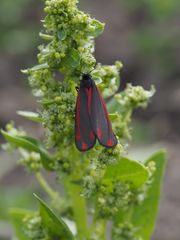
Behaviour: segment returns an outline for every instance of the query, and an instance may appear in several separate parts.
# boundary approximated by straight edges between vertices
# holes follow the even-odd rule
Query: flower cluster
[[[92,71],[92,75],[93,79],[95,79],[98,84],[99,82],[99,86],[102,92],[103,97],[107,98],[112,96],[117,92],[120,85],[120,70],[121,70],[123,66],[121,62],[117,61],[116,60],[115,65],[109,66],[110,65],[105,65],[97,64],[96,68]]]
[[[42,108],[40,112],[43,124],[48,130],[48,145],[53,146],[59,146],[67,147],[70,143],[72,145],[75,102],[76,94],[75,88],[83,73],[86,73],[92,71],[96,63],[93,53],[94,49],[94,43],[93,39],[103,31],[104,25],[81,11],[79,11],[76,5],[76,1],[60,0],[56,0],[52,1],[45,1],[45,11],[47,14],[44,20],[44,31],[39,35],[45,40],[49,42],[40,46],[38,55],[39,65],[24,71],[24,72],[29,74],[29,81],[35,96],[39,97]],[[63,82],[59,72],[63,73],[64,77]]]
[[[28,137],[27,136],[26,132],[21,128],[15,128],[14,124],[12,123],[10,123],[6,125],[6,131],[12,139],[7,143],[3,145],[3,148],[11,152],[17,151],[19,153],[20,157],[18,164],[22,165],[22,166],[26,167],[27,170],[34,173],[38,172],[42,169],[42,165],[41,158],[40,154],[31,150],[27,150],[27,148],[23,148],[23,144],[25,144],[21,141],[26,140],[24,141],[28,140],[32,141],[32,139]],[[14,136],[14,140],[13,138]]]
[[[131,223],[127,222],[123,223],[122,225],[122,223],[117,226],[113,228],[113,240],[142,240],[142,238],[140,237],[135,236],[136,232],[137,232],[137,228],[134,227]]]
[[[47,233],[44,230],[42,224],[42,220],[38,213],[33,213],[35,214],[29,214],[25,216],[23,220],[24,226],[24,232],[28,239],[37,240],[50,240]]]
[[[107,218],[111,217],[115,214],[121,209],[127,209],[128,205],[129,207],[131,203],[133,198],[133,195],[130,184],[116,181],[118,182],[106,182],[104,181],[101,185],[99,190],[98,193],[98,197],[97,202],[99,210],[99,217],[102,218]]]
[[[39,153],[33,152],[29,152],[21,148],[20,147],[19,152],[21,155],[21,157],[17,163],[27,168],[29,171],[34,173],[35,172],[39,172],[42,168],[41,157]]]
[[[149,99],[154,95],[155,91],[154,87],[152,86],[150,91],[144,90],[143,87],[139,86],[133,86],[130,84],[128,84],[125,90],[122,94],[117,94],[115,97],[118,102],[123,108],[123,109],[128,108],[128,109],[131,108],[131,109],[139,107],[146,107]]]
[[[143,87],[139,86],[132,86],[131,84],[127,84],[125,90],[116,94],[115,94],[114,98],[110,103],[110,109],[113,110],[117,109],[119,110],[114,119],[113,125],[119,138],[126,141],[131,138],[131,129],[130,125],[132,117],[133,110],[136,108],[141,107],[146,107],[148,103],[150,98],[154,95],[155,91],[154,87],[152,86],[150,90],[150,91],[144,89]]]
[[[96,66],[96,61],[93,55],[94,49],[94,38],[101,34],[104,28],[104,24],[92,18],[77,8],[77,1],[61,0],[46,1],[45,2],[45,8],[46,16],[43,22],[44,31],[39,34],[46,41],[39,48],[38,60],[39,64],[32,68],[24,71],[29,74],[29,81],[33,91],[34,95],[38,97],[41,107],[39,113],[41,117],[43,126],[47,128],[46,135],[47,137],[46,142],[48,147],[55,147],[58,151],[57,156],[63,155],[57,159],[61,165],[62,171],[69,172],[69,168],[73,166],[72,162],[66,161],[63,153],[63,149],[68,148],[73,145],[74,139],[74,113],[76,97],[76,92],[75,87],[81,78],[83,73],[87,73],[91,72],[93,78],[97,83],[102,93],[105,98],[114,95],[120,111],[113,116],[110,115],[115,132],[121,143],[122,139],[130,138],[130,134],[129,125],[131,121],[131,115],[133,108],[146,105],[153,92],[146,91],[141,87],[132,87],[129,84],[123,93],[117,93],[120,83],[120,71],[122,67],[122,63],[117,61],[114,66],[110,66],[98,64]],[[96,158],[100,153],[99,160],[103,162],[107,161],[110,162],[115,156],[113,152],[101,153],[101,149],[96,152]],[[119,144],[115,150],[116,155],[124,153],[122,145]],[[109,108],[110,112],[114,112],[110,104]],[[59,73],[64,74],[64,80],[62,77]]]
[[[113,164],[117,162],[119,158],[119,156],[123,156],[121,155],[125,154],[125,150],[123,146],[120,144],[119,144],[114,148],[108,149],[104,148],[99,155],[98,159],[98,163],[101,164],[101,168],[104,164],[104,168],[105,167],[110,164]]]

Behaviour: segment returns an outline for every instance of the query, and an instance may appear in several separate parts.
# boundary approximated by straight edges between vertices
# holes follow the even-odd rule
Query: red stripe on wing
[[[88,89],[81,86],[80,85],[80,90],[79,88],[76,105],[75,128],[75,139],[76,147],[81,151],[86,151],[93,147],[96,141],[96,138],[91,126],[89,115],[92,97],[92,89],[90,88]]]
[[[96,86],[94,81],[93,80],[92,99],[91,110],[90,114],[91,124],[94,132],[97,137],[100,144],[108,148],[109,147],[113,147],[117,144],[117,140],[116,137],[113,132],[112,127],[106,106],[104,101],[97,87]]]

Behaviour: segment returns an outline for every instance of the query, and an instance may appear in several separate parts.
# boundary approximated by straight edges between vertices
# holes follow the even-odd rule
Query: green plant
[[[119,72],[122,67],[121,62],[116,62],[114,66],[105,66],[97,64],[93,55],[94,49],[94,38],[103,33],[104,25],[78,9],[76,0],[45,0],[45,11],[46,15],[43,21],[44,29],[40,34],[44,42],[39,48],[38,60],[39,64],[22,72],[29,75],[29,82],[33,92],[40,104],[40,108],[37,113],[27,112],[17,112],[22,116],[41,124],[45,127],[45,139],[43,143],[27,135],[24,130],[15,128],[13,124],[8,124],[2,134],[8,142],[3,148],[11,151],[18,150],[22,158],[18,162],[34,175],[42,188],[47,194],[49,198],[49,205],[36,195],[35,196],[39,203],[39,211],[35,212],[22,209],[10,209],[10,215],[15,227],[17,238],[21,240],[34,239],[53,240],[57,239],[100,240],[107,239],[108,222],[113,224],[109,228],[112,240],[129,240],[150,239],[153,231],[159,200],[161,178],[163,174],[165,163],[165,152],[161,150],[142,163],[126,158],[126,144],[132,135],[130,126],[133,110],[138,107],[145,107],[154,92],[154,87],[149,91],[144,90],[141,86],[133,86],[129,84],[123,92],[117,93],[120,82]],[[93,78],[96,82],[104,97],[114,96],[108,104],[110,115],[114,130],[119,140],[119,144],[114,149],[106,149],[98,144],[91,150],[85,153],[78,152],[74,145],[74,114],[76,95],[75,87],[78,85],[83,73],[91,73]],[[42,174],[43,169],[56,173],[59,185],[63,187],[63,191],[54,191]],[[63,74],[63,80],[59,78],[58,72]]]

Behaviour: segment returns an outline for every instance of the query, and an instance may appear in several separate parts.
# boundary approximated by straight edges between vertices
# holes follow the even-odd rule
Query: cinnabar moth
[[[114,147],[117,143],[116,137],[112,130],[112,126],[109,117],[107,109],[104,101],[95,83],[89,74],[84,74],[80,83],[80,88],[78,89],[78,93],[76,105],[75,118],[75,139],[76,147],[81,151],[86,151],[92,148],[95,144],[98,138],[99,143],[105,147],[108,148]]]

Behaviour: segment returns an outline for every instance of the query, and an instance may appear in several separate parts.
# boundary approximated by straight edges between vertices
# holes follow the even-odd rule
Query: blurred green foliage
[[[161,20],[165,18],[173,16],[176,14],[178,14],[179,9],[178,8],[180,5],[180,4],[179,0],[168,0],[164,1],[158,0],[153,0],[149,1],[145,0],[135,0],[133,1],[124,1],[124,3],[128,6],[130,11],[139,10],[137,9],[147,8],[149,11],[153,19],[157,20]]]
[[[15,206],[20,208],[28,208],[32,209],[35,207],[35,203],[31,200],[33,199],[32,192],[36,190],[30,187],[26,188],[27,189],[16,187],[18,188],[14,188],[8,187],[8,190],[4,188],[1,187],[0,190],[0,220],[8,220],[9,218],[9,209]]]
[[[179,67],[178,55],[177,53],[179,48],[180,34],[179,30],[180,14],[180,0],[168,0],[164,1],[158,0],[153,0],[149,1],[145,0],[141,0],[129,1],[123,0],[123,3],[126,8],[132,24],[133,24],[134,30],[131,35],[131,41],[134,46],[136,46],[140,59],[148,64],[148,68],[157,71],[159,80],[166,80],[175,75],[178,71]]]
[[[0,51],[7,54],[22,54],[27,53],[28,50],[33,50],[37,43],[38,39],[39,25],[36,25],[36,20],[35,16],[31,15],[30,13],[33,8],[38,10],[41,3],[41,1],[27,0],[14,0],[16,1],[8,0],[1,0],[0,7]]]

